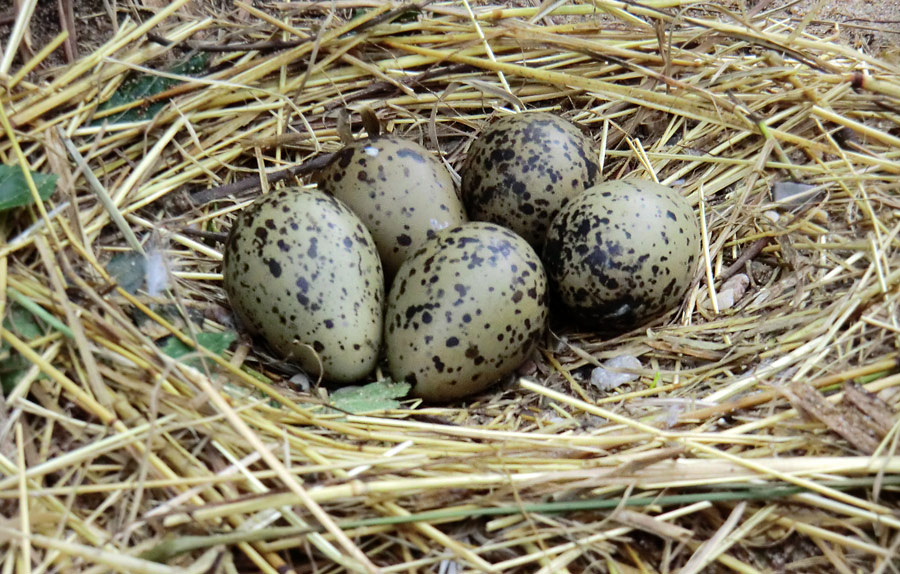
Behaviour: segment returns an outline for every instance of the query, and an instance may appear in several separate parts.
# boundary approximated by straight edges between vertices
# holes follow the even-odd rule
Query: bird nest
[[[898,383],[898,287],[900,283],[900,69],[895,62],[813,33],[781,12],[733,13],[687,0],[546,2],[536,7],[457,2],[409,4],[348,0],[235,5],[212,15],[185,0],[175,0],[122,18],[106,43],[79,60],[47,71],[41,65],[64,37],[22,61],[14,59],[29,12],[22,10],[0,64],[6,89],[0,96],[3,228],[0,254],[3,400],[0,404],[0,537],[3,572],[547,572],[896,572],[900,542]],[[471,140],[496,116],[523,110],[550,111],[576,122],[596,141],[604,178],[651,178],[679,189],[700,217],[703,253],[699,270],[680,308],[635,331],[608,334],[554,321],[538,352],[512,378],[465,402],[434,406],[406,397],[376,371],[365,386],[344,390],[308,380],[236,330],[221,284],[222,241],[237,213],[261,193],[302,184],[341,144],[341,134],[362,135],[368,108],[385,130],[417,140],[457,169]],[[641,364],[628,378],[605,379],[609,359]]]

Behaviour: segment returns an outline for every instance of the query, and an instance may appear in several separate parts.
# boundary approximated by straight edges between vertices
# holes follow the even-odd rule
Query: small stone
[[[639,374],[622,371],[641,369],[642,365],[638,359],[631,355],[622,355],[605,361],[602,366],[597,367],[592,371],[590,380],[591,384],[601,390],[611,390],[639,378]]]
[[[719,310],[724,310],[733,307],[745,294],[750,282],[749,277],[743,273],[739,273],[725,281],[718,291],[716,298]]]
[[[735,295],[733,290],[730,289],[726,290],[721,290],[717,292],[716,297],[717,306],[720,311],[733,307],[735,303]]]

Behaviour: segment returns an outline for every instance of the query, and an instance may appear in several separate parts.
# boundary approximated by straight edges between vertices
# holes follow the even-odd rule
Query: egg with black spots
[[[372,233],[383,262],[386,278],[391,279],[401,263],[429,237],[441,229],[458,225],[467,221],[466,214],[452,178],[442,163],[430,151],[414,142],[391,134],[354,142],[343,148],[316,177],[319,189],[335,196],[345,203],[357,214]]]
[[[502,118],[489,125],[470,146],[461,173],[461,192],[464,203],[472,220],[488,221],[505,226],[523,237],[538,250],[542,245],[550,222],[567,202],[598,182],[600,174],[593,143],[575,125],[560,117],[549,113],[518,113]]]
[[[307,373],[337,382],[351,382],[364,378],[375,366],[381,348],[384,295],[383,270],[373,239],[359,218],[344,204],[332,196],[313,190],[275,191],[256,200],[241,212],[233,226],[226,243],[223,264],[224,287],[229,301],[241,324],[250,332],[260,336],[281,356],[300,365]]]
[[[690,284],[698,265],[701,251],[698,217],[684,198],[671,188],[651,181],[629,179],[601,183],[591,188],[564,207],[553,221],[548,232],[543,254],[549,279],[561,301],[578,319],[595,322],[598,327],[611,330],[640,323],[678,305]]]
[[[530,354],[543,333],[548,316],[546,275],[537,254],[525,240],[505,228],[484,222],[474,222],[442,231],[427,242],[400,267],[388,294],[385,318],[385,347],[388,369],[394,380],[409,382],[415,395],[431,401],[450,401],[481,391],[514,371]]]

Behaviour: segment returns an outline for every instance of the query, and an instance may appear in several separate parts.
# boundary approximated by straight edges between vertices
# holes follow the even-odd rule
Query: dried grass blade
[[[743,515],[746,508],[746,503],[741,502],[734,508],[725,521],[711,538],[702,544],[691,557],[687,564],[677,572],[680,574],[697,574],[704,569],[719,555],[725,552],[731,544],[724,543]]]

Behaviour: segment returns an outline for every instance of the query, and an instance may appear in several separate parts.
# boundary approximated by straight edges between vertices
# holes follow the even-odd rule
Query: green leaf
[[[4,395],[8,395],[15,387],[31,365],[32,364],[20,355],[16,354],[8,357],[0,361],[0,386]]]
[[[19,338],[25,341],[29,341],[44,335],[44,330],[33,314],[18,304],[14,304],[9,307],[8,315],[3,322],[3,327],[12,332]]]
[[[14,208],[32,204],[34,200],[26,182],[25,177],[20,166],[16,165],[6,165],[0,164],[0,212]],[[48,199],[53,193],[58,177],[54,174],[45,174],[38,172],[30,172],[42,200]]]
[[[124,81],[110,98],[98,107],[98,111],[110,109],[155,96],[183,82],[177,79],[149,74],[137,74]],[[142,121],[153,117],[168,103],[164,99],[149,104],[135,107],[111,116],[98,118],[94,123],[99,125],[105,121],[112,123]],[[204,53],[200,53],[168,70],[169,73],[184,76],[196,75],[207,67],[208,55]]]
[[[389,378],[359,387],[346,387],[338,389],[331,394],[331,401],[332,405],[344,411],[355,413],[393,409],[400,407],[400,402],[396,399],[405,397],[410,389],[410,384],[405,382],[393,382]]]
[[[72,330],[66,324],[62,322],[54,315],[12,287],[9,287],[7,293],[9,298],[40,321],[42,325],[46,324],[59,331],[68,338],[74,338]]]
[[[28,342],[44,335],[44,330],[41,324],[33,314],[18,304],[12,304],[8,309],[7,315],[3,320],[3,328],[11,332],[24,341]],[[4,342],[0,347],[0,386],[4,395],[10,393],[24,374],[31,367],[32,363],[13,350]]]
[[[135,294],[139,288],[143,285],[145,277],[145,258],[142,254],[132,251],[121,253],[114,255],[107,265],[106,270],[117,282],[126,291],[131,294]]]
[[[229,347],[236,337],[235,333],[228,331],[223,332],[204,332],[196,334],[197,343],[214,354],[221,356]],[[179,359],[184,356],[196,352],[195,350],[174,337],[170,337],[162,347],[162,351],[167,355],[175,359]],[[187,364],[195,368],[201,368],[201,357],[195,356],[184,361]]]

